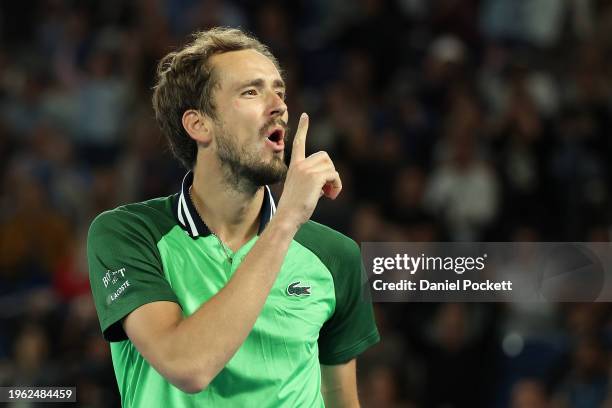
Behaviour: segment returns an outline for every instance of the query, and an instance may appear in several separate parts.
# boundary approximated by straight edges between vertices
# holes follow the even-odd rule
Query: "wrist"
[[[278,230],[281,234],[285,234],[292,237],[297,233],[302,224],[298,220],[282,211],[277,211],[272,218],[268,227],[272,227],[273,229]]]

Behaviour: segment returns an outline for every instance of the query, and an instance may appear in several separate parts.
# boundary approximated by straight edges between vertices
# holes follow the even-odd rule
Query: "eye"
[[[240,95],[256,96],[257,94],[257,90],[253,89],[250,89],[245,91]]]
[[[277,94],[284,102],[286,95],[285,96],[285,92],[282,91],[278,91]]]

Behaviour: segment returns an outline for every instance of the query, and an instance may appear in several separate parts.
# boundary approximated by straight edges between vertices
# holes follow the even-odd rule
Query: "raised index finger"
[[[294,139],[291,157],[291,163],[301,161],[305,159],[305,151],[306,137],[308,129],[309,119],[307,113],[302,113]]]

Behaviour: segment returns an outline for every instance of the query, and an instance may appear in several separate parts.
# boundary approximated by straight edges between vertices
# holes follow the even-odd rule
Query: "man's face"
[[[230,183],[239,185],[245,182],[253,186],[260,186],[281,181],[286,175],[287,167],[284,161],[285,136],[287,129],[288,112],[284,100],[285,88],[281,76],[272,61],[255,50],[242,50],[212,56],[211,61],[218,86],[213,92],[216,115],[213,128],[213,145]]]

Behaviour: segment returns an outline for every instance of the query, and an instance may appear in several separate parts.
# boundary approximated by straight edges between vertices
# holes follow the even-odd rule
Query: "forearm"
[[[354,359],[344,364],[334,365],[330,366],[326,365],[321,365],[321,390],[325,403],[325,407],[338,408],[360,408],[357,390],[356,373],[356,362]]]
[[[359,408],[360,406],[358,398],[356,394],[347,394],[345,390],[342,390],[329,390],[322,393],[324,398],[325,406],[331,408]]]
[[[197,376],[197,384],[203,388],[210,382],[227,363],[246,339],[260,313],[277,276],[297,228],[281,219],[275,217],[269,224],[229,281],[227,285],[189,317],[184,319],[166,336],[171,356],[169,360],[193,376]]]

